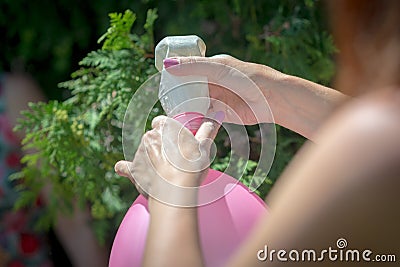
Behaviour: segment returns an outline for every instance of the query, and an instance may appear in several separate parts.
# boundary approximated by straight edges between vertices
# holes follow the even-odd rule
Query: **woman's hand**
[[[267,89],[277,88],[286,75],[269,67],[257,64],[242,61],[227,55],[219,55],[210,58],[200,57],[188,57],[172,58],[164,60],[164,65],[171,74],[182,76],[190,75],[207,76],[209,84],[209,92],[211,100],[210,112],[223,111],[226,113],[225,122],[240,124],[254,124],[266,122],[274,122],[268,106],[271,96],[267,94]]]
[[[218,131],[220,124],[223,119],[223,113],[217,113],[215,117],[217,121],[208,119],[201,125],[195,136],[179,122],[164,116],[155,117],[152,122],[153,129],[144,135],[132,162],[120,161],[115,165],[115,169],[118,174],[129,178],[139,190],[149,196],[148,206],[151,217],[147,235],[146,247],[142,266],[203,266],[201,247],[198,232],[197,203],[198,190],[197,189],[207,172],[210,161],[209,155],[211,145]]]
[[[300,134],[312,140],[316,130],[336,105],[345,99],[344,95],[335,90],[297,77],[284,74],[267,66],[241,61],[225,54],[212,57],[188,57],[168,58],[164,60],[164,65],[171,74],[183,76],[190,75],[207,76],[209,83],[209,91],[211,99],[210,112],[221,110],[225,112],[225,122],[240,124],[276,123]]]
[[[218,131],[220,122],[208,120],[203,123],[195,136],[179,122],[164,116],[158,116],[152,122],[152,130],[147,132],[143,137],[138,149],[132,162],[124,161],[120,161],[115,165],[115,169],[118,174],[129,178],[136,186],[141,193],[165,203],[181,206],[196,206],[197,188],[207,172],[210,162],[209,154],[211,145],[215,136]]]

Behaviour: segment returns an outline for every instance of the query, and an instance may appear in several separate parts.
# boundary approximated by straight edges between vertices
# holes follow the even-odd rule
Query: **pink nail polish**
[[[225,117],[225,113],[223,111],[219,111],[215,114],[214,118],[219,124],[223,124],[222,123]]]
[[[168,67],[174,66],[179,64],[179,61],[177,59],[171,58],[167,58],[163,60],[163,63],[165,68],[170,68]]]

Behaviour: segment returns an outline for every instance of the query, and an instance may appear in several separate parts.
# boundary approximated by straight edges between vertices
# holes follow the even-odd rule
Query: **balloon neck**
[[[187,128],[195,135],[198,130],[203,122],[204,116],[202,113],[196,112],[185,112],[183,113],[178,114],[174,116],[173,115],[173,119],[177,120]]]

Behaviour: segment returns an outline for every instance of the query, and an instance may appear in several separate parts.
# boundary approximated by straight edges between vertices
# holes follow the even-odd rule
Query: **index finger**
[[[218,81],[218,76],[224,76],[220,73],[224,73],[227,71],[225,58],[221,57],[209,57],[191,56],[189,57],[177,57],[165,60],[164,63],[166,70],[170,73],[177,76],[182,76],[195,75],[208,77],[210,82],[214,82]],[[165,61],[174,61],[173,65],[167,66]]]
[[[209,139],[213,140],[218,132],[220,126],[225,117],[224,112],[220,111],[218,111],[215,115],[215,120],[208,119],[201,125],[195,136],[195,137],[200,143],[205,140]]]
[[[154,118],[153,117],[152,123],[151,125],[153,129],[155,129],[159,130],[161,127],[165,122],[165,121],[169,118],[163,115],[159,115],[161,116],[158,116]]]

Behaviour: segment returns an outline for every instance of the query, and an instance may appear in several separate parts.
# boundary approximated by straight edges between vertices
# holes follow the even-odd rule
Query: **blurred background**
[[[193,34],[200,36],[207,45],[207,56],[223,53],[229,54],[242,60],[265,64],[286,73],[302,77],[329,86],[335,73],[334,58],[336,51],[330,32],[323,0],[270,0],[266,1],[246,0],[159,1],[145,0],[29,0],[1,0],[0,5],[0,73],[15,73],[24,72],[32,76],[49,100],[67,100],[71,95],[71,91],[64,88],[59,88],[58,84],[71,79],[71,73],[81,68],[79,63],[89,52],[101,49],[98,39],[105,33],[110,25],[109,13],[115,12],[122,13],[129,8],[137,15],[131,32],[138,35],[143,34],[147,10],[156,8],[158,16],[154,24],[154,45],[166,36]],[[266,182],[258,192],[262,197],[266,195],[286,165],[304,141],[304,138],[282,127],[277,127],[277,141],[276,156]],[[110,215],[102,215],[104,207],[115,207],[116,198],[103,197],[103,202],[92,209],[92,215],[102,218],[107,226],[98,225],[99,232],[107,232],[105,239],[109,246],[118,226],[115,222],[111,223],[110,217],[117,217],[117,222],[121,220],[129,203],[125,203]],[[56,266],[72,266],[54,234],[49,232]],[[258,151],[257,127],[248,127],[252,142],[251,159],[257,161]],[[85,133],[85,138],[95,140],[98,154],[105,154],[101,137],[96,140]],[[89,192],[106,192],[96,183],[91,183]],[[115,138],[115,149],[121,153],[120,138]],[[112,171],[112,159],[103,169]],[[87,177],[82,177],[83,187],[89,188],[89,183],[84,182]],[[121,129],[116,129],[110,136],[119,135]],[[100,193],[93,193],[92,199],[100,198]],[[104,180],[104,172],[96,177]],[[149,52],[148,58],[154,56]],[[77,143],[77,147],[81,147],[81,143]],[[95,191],[94,186],[100,190]],[[114,191],[117,196],[119,191]]]
[[[26,71],[34,76],[50,99],[61,99],[66,97],[57,87],[58,83],[69,79],[72,72],[78,68],[78,63],[88,52],[101,48],[97,41],[109,26],[108,12],[122,12],[129,8],[137,14],[134,32],[141,33],[147,10],[151,8],[158,8],[158,18],[155,24],[155,43],[169,35],[195,34],[203,38],[207,46],[207,54],[212,55],[220,53],[226,53],[244,60],[267,64],[278,69],[323,83],[328,84],[333,74],[334,68],[331,55],[334,51],[333,43],[329,35],[323,3],[319,1],[309,0],[281,0],[259,1],[252,0],[194,1],[177,0],[173,1],[131,0],[108,1],[104,0],[41,0],[2,0],[0,4],[0,18],[1,50],[0,71]]]

